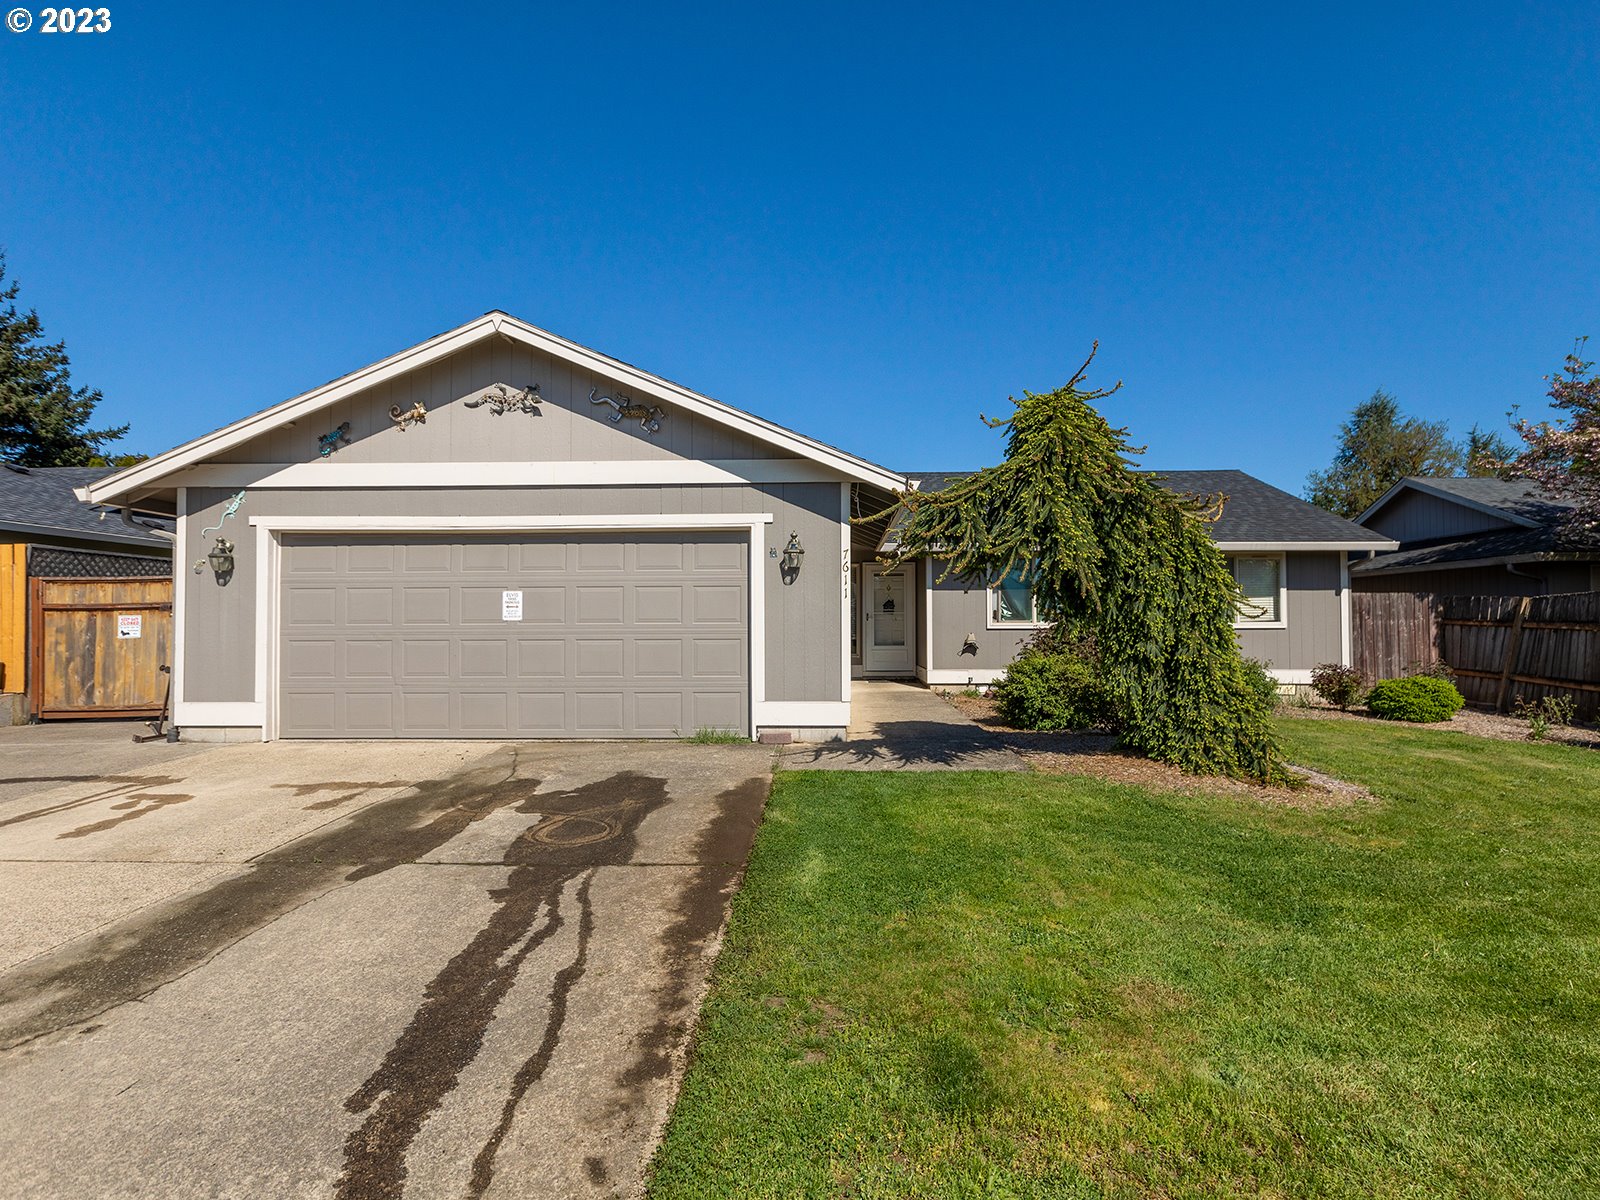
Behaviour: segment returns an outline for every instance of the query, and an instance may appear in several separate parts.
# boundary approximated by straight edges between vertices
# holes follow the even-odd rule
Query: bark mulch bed
[[[1375,798],[1365,788],[1301,767],[1291,767],[1305,782],[1294,788],[1264,786],[1226,778],[1190,775],[1177,768],[1116,748],[1116,735],[1103,732],[1043,732],[1012,729],[1000,720],[994,700],[941,691],[943,698],[982,727],[994,733],[1034,771],[1052,774],[1075,774],[1156,789],[1247,797],[1277,805],[1309,810],[1348,805]]]
[[[1531,741],[1528,721],[1522,718],[1464,708],[1448,721],[1417,727],[1438,730],[1445,730],[1498,740]],[[1306,706],[1292,705],[1281,708],[1279,713],[1285,717],[1335,720],[1374,721],[1380,720],[1361,710],[1344,712],[1314,701]],[[1600,750],[1600,730],[1587,726],[1552,726],[1541,740]]]

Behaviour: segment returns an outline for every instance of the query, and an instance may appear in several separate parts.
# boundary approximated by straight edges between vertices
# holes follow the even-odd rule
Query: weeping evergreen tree
[[[945,575],[985,585],[1016,569],[1031,584],[1042,618],[1072,624],[1094,633],[1106,681],[1123,722],[1123,742],[1134,750],[1189,771],[1278,783],[1286,777],[1264,703],[1248,684],[1233,627],[1239,590],[1206,528],[1224,501],[1179,496],[1129,465],[1139,452],[1091,406],[1122,385],[1099,391],[1081,389],[1094,352],[1065,387],[1043,394],[1024,393],[1010,417],[984,421],[1007,430],[1006,460],[932,493],[907,492],[896,498],[906,511],[895,562],[929,555],[946,561]]]

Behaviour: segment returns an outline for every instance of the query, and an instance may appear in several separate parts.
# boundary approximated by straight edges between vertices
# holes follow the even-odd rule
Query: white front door
[[[865,564],[865,630],[863,668],[866,673],[910,676],[913,672],[913,654],[915,630],[915,598],[912,588],[912,568],[908,566],[888,568]]]

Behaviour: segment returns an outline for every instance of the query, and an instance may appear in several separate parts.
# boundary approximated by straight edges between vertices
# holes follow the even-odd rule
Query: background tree
[[[1565,541],[1587,546],[1600,545],[1600,375],[1594,372],[1595,363],[1581,358],[1588,338],[1579,338],[1560,371],[1547,377],[1549,403],[1562,414],[1558,422],[1517,420],[1514,427],[1524,440],[1524,449],[1513,465],[1517,476],[1532,479],[1545,490],[1577,502],[1560,531]]]
[[[107,444],[120,439],[129,426],[99,429],[89,427],[96,407],[103,398],[100,391],[70,386],[70,363],[63,343],[44,344],[40,320],[34,311],[20,312],[16,306],[17,282],[5,288],[5,258],[0,254],[0,334],[0,460],[37,467],[93,465]]]
[[[1265,700],[1250,688],[1233,627],[1239,592],[1203,521],[1201,502],[1168,492],[1151,475],[1132,470],[1126,430],[1112,428],[1090,404],[1117,390],[1080,391],[1088,360],[1067,385],[1047,394],[1024,393],[1010,417],[986,423],[1007,429],[1006,459],[936,492],[900,494],[906,517],[895,562],[930,555],[947,561],[946,575],[985,585],[1015,569],[1025,574],[1045,620],[1074,623],[1094,636],[1106,684],[1123,725],[1124,744],[1192,772],[1273,781],[1284,775]]]
[[[1313,504],[1348,518],[1356,517],[1401,479],[1407,476],[1448,476],[1457,474],[1465,462],[1461,447],[1449,438],[1447,424],[1402,417],[1395,397],[1379,388],[1370,399],[1357,406],[1341,427],[1338,451],[1330,468],[1309,474],[1305,498]]]
[[[1465,474],[1469,477],[1508,477],[1512,463],[1518,452],[1504,437],[1493,431],[1483,430],[1475,423],[1469,431],[1465,449]]]

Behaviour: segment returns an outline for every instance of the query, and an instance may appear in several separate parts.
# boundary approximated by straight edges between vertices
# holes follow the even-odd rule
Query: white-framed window
[[[1020,568],[1012,571],[989,587],[988,627],[993,628],[1039,627],[1045,624],[1039,617],[1036,601],[1030,585],[1026,580]]]
[[[1287,628],[1286,558],[1282,553],[1227,554],[1228,566],[1243,595],[1234,623],[1236,628]]]

